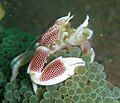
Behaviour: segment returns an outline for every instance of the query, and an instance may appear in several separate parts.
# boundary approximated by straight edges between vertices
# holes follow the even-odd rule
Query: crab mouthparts
[[[65,18],[65,21],[69,22],[74,16],[73,14],[72,17],[70,11],[67,16],[63,18]]]
[[[70,11],[67,16],[62,17],[59,19],[57,20],[60,21],[61,20],[69,22],[74,16],[73,14],[72,17]]]
[[[67,23],[68,22],[75,16],[73,15],[71,16],[67,19]]]

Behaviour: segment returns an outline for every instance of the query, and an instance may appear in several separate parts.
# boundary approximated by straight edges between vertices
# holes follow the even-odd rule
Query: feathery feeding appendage
[[[93,31],[92,30],[87,28],[87,26],[89,22],[89,17],[87,14],[85,21],[79,26],[78,26],[75,30],[70,36],[67,42],[68,42],[69,46],[70,44],[73,45],[80,45],[85,41],[91,38],[91,37],[93,33]]]

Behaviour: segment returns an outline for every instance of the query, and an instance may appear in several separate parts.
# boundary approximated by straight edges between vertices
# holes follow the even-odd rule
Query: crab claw
[[[60,57],[58,58],[57,58],[51,62],[46,66],[42,72],[43,73],[34,72],[36,73],[31,74],[30,76],[33,82],[40,85],[53,85],[61,82],[67,79],[72,75],[74,74],[74,69],[78,66],[84,66],[85,64],[85,62],[80,58],[71,57],[65,58]]]
[[[27,73],[31,73],[32,71],[32,73],[35,72],[41,72],[43,69],[45,62],[46,64],[46,59],[49,54],[49,49],[45,47],[41,46],[37,48],[36,49],[36,50],[31,62],[30,63],[28,68]]]

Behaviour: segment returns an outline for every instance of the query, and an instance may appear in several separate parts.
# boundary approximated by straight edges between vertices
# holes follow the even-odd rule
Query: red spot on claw
[[[43,70],[44,65],[46,61],[46,57],[48,56],[48,51],[37,49],[36,50],[34,56],[30,64],[30,70],[40,72]]]
[[[46,45],[52,44],[54,42],[59,39],[59,26],[55,26],[57,25],[54,26],[51,28],[46,32],[45,32],[43,36],[39,42],[40,42],[40,44],[45,46]]]
[[[60,61],[62,60],[57,59],[59,60],[56,60],[49,64],[48,65],[44,70],[42,74],[41,73],[40,81],[46,81],[54,78],[57,77],[65,72],[65,68],[62,62]]]

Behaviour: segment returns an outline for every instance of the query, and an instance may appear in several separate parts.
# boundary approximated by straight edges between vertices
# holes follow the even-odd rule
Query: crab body
[[[46,59],[49,55],[54,53],[60,49],[61,49],[67,46],[74,45],[81,45],[82,42],[90,38],[92,34],[91,30],[88,29],[89,35],[84,35],[85,30],[84,29],[88,24],[89,17],[87,16],[86,20],[84,21],[82,25],[81,25],[76,29],[71,29],[69,21],[74,17],[69,15],[71,14],[69,12],[68,15],[60,18],[56,20],[55,24],[46,31],[43,35],[38,41],[37,44],[36,42],[37,47],[35,50],[34,56],[32,58],[30,63],[28,67],[27,74],[28,72],[30,76],[33,83],[33,88],[36,94],[37,85],[36,87],[36,84],[43,85],[51,85],[59,83],[67,79],[73,75],[74,73],[74,69],[78,66],[84,66],[85,64],[85,62],[80,58],[74,57],[70,57],[62,58],[64,57],[59,57],[47,64],[47,59]],[[15,79],[17,75],[15,71],[18,71],[18,69],[21,65],[22,64],[18,62],[21,60],[23,61],[26,59],[21,59],[21,56],[17,56],[13,61],[17,63],[19,65],[13,65],[13,72],[11,82]],[[69,31],[72,30],[73,30],[73,32]]]

